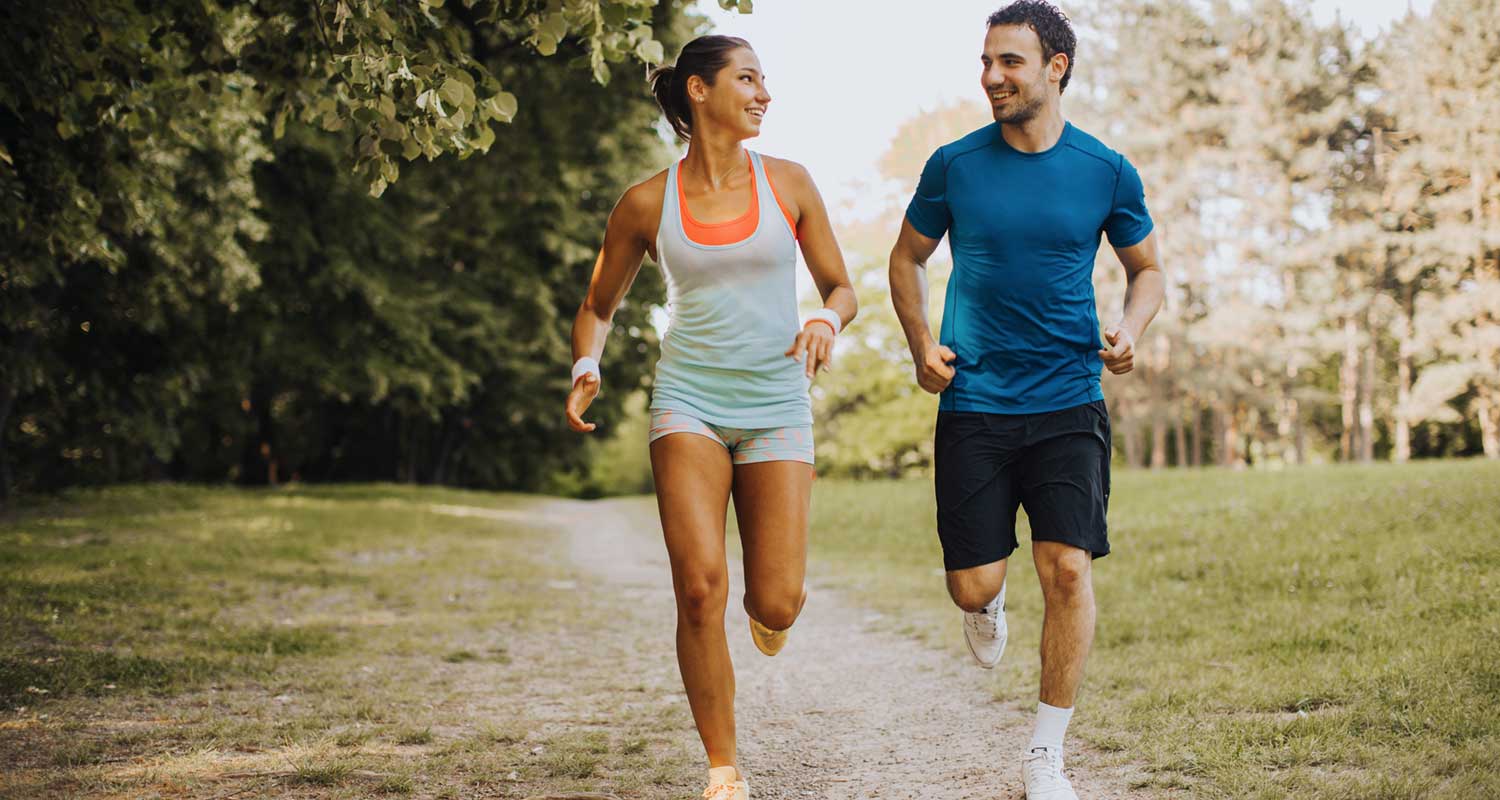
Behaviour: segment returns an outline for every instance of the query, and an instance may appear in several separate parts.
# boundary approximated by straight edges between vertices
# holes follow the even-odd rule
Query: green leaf
[[[373,197],[377,198],[381,197],[389,183],[382,177],[378,177],[370,183],[369,194]]]
[[[539,28],[540,32],[551,37],[555,40],[560,41],[567,36],[567,23],[562,13],[555,13],[548,16],[542,23]]]
[[[556,53],[558,45],[558,40],[546,34],[539,35],[536,47],[538,53],[543,56],[550,56]]]
[[[474,144],[477,149],[487,153],[489,149],[496,139],[496,135],[488,123],[481,123],[480,131],[475,139]]]
[[[379,127],[381,138],[398,142],[405,141],[408,137],[408,132],[406,126],[397,120],[392,119],[388,119],[381,122]]]
[[[464,101],[466,88],[463,84],[452,78],[448,78],[442,85],[439,91],[439,95],[451,105],[456,106],[464,105]]]
[[[635,47],[635,52],[638,58],[648,64],[660,64],[664,59],[664,49],[661,42],[654,40],[643,40]]]
[[[493,116],[502,122],[511,122],[518,110],[518,102],[516,97],[511,93],[503,91],[488,99],[487,104]]]
[[[599,49],[595,49],[591,54],[591,59],[592,73],[595,80],[602,85],[608,85],[610,78],[610,71],[605,61],[603,53]]]

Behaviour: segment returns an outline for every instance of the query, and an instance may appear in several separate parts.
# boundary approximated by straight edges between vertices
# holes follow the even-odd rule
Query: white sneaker
[[[1061,750],[1046,747],[1036,747],[1027,752],[1023,758],[1022,774],[1026,800],[1079,800],[1063,770],[1063,762]]]
[[[1008,628],[1004,614],[1004,602],[1005,592],[1003,584],[1000,592],[982,612],[963,612],[963,625],[966,642],[975,660],[982,668],[991,669],[996,666],[1003,653],[1008,635]]]

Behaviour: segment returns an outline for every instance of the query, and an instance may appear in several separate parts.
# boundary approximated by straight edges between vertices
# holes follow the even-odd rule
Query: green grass
[[[571,656],[529,643],[582,619],[607,619],[589,595],[548,589],[549,582],[580,579],[569,564],[564,536],[521,513],[537,498],[387,485],[297,488],[261,491],[155,485],[75,492],[42,500],[0,520],[0,764],[0,797],[57,798],[84,796],[279,796],[316,797],[528,795],[553,791],[630,789],[660,763],[687,775],[678,717],[664,736],[658,714],[623,707],[612,711],[624,745],[596,735],[567,735],[568,722],[537,718],[516,698],[534,678]]]
[[[1099,627],[1073,730],[1104,750],[1116,751],[1147,768],[1144,786],[1189,788],[1194,796],[1246,798],[1500,798],[1500,463],[1471,461],[1390,466],[1305,468],[1278,472],[1175,471],[1115,473],[1110,515],[1112,554],[1094,565]],[[957,617],[943,590],[930,480],[873,483],[817,482],[811,547],[818,567],[862,601],[885,612],[885,621],[936,646],[960,648]],[[997,697],[1031,707],[1037,688],[1041,601],[1023,534],[1023,548],[1012,558],[1008,608],[1010,643],[994,683]]]

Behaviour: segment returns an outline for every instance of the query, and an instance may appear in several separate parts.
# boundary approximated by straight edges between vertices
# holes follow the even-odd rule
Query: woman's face
[[[766,89],[760,62],[752,49],[741,47],[729,52],[729,62],[717,72],[712,86],[694,80],[689,93],[699,115],[694,127],[695,132],[711,127],[736,134],[742,139],[758,136],[763,118],[771,99]]]

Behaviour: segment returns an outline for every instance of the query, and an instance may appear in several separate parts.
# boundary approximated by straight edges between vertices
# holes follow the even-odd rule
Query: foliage
[[[663,159],[649,95],[640,84],[605,87],[613,64],[657,61],[696,25],[677,2],[574,0],[547,2],[289,2],[136,4],[117,0],[8,4],[0,13],[0,331],[0,489],[163,476],[264,480],[304,473],[537,485],[554,465],[578,461],[580,450],[551,419],[558,363],[566,363],[565,325],[582,289],[611,198]],[[631,359],[608,376],[622,388],[640,383],[644,359]],[[384,206],[358,196],[385,194],[404,166],[410,189]],[[623,326],[644,324],[643,307],[624,311]]]

